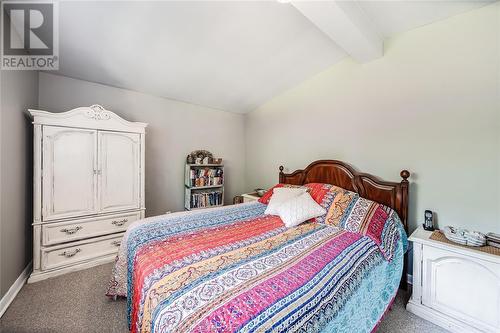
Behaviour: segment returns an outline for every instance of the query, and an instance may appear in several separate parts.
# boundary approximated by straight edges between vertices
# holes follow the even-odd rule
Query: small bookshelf
[[[223,206],[224,202],[224,164],[186,164],[185,169],[185,179],[184,183],[185,187],[185,210],[195,210],[214,207]]]

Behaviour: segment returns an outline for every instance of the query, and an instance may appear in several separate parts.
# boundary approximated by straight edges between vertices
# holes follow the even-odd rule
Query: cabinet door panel
[[[99,206],[101,212],[108,212],[139,208],[140,204],[140,134],[130,133],[99,131],[98,135],[99,141],[99,168],[100,172],[99,183]]]
[[[422,300],[422,304],[455,318],[459,318],[470,325],[487,332],[496,332],[500,327],[500,282],[500,270],[498,265],[490,262],[435,248],[428,246],[424,246],[423,253],[423,272],[424,280]]]
[[[97,181],[96,177],[97,160],[96,156],[97,140],[97,131],[59,127],[45,126],[43,130],[43,168],[42,172],[43,182],[42,191],[43,221],[93,214],[97,213],[96,190]]]

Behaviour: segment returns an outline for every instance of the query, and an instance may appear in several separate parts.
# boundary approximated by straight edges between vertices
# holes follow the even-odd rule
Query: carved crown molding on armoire
[[[35,282],[46,278],[112,261],[115,257],[125,230],[131,223],[145,217],[144,183],[145,179],[145,133],[146,123],[128,121],[99,105],[93,105],[88,107],[80,107],[66,112],[56,113],[38,110],[28,110],[33,118],[34,132],[34,161],[33,272],[28,282]]]

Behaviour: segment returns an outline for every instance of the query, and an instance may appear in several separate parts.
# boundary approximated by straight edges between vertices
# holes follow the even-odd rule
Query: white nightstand
[[[247,193],[236,196],[233,199],[233,204],[239,204],[243,203],[256,201],[260,198],[255,191],[251,193]]]
[[[407,305],[407,310],[419,316],[453,332],[500,332],[500,256],[479,251],[477,249],[450,244],[430,239],[432,233],[419,228],[408,239],[413,242],[413,294]]]
[[[247,202],[256,201],[260,198],[255,191],[251,193],[247,193],[240,195],[243,197],[243,201],[244,203]]]

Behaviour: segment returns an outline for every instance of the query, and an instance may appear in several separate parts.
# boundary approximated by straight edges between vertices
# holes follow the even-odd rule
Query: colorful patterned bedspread
[[[371,238],[333,226],[320,223],[305,223],[293,228],[286,228],[278,216],[263,215],[266,205],[256,202],[203,211],[168,215],[142,220],[131,226],[124,237],[114,269],[108,296],[127,296],[128,320],[131,332],[288,332],[292,331],[313,332],[369,332],[375,327],[396,293],[401,275],[406,236],[400,223],[392,223],[390,228],[397,228],[398,237],[393,238],[396,243],[390,261],[383,256],[380,247]]]

